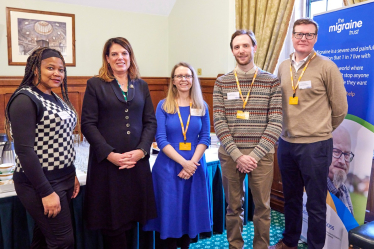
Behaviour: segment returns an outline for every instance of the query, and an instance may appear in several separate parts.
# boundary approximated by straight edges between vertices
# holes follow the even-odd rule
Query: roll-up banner
[[[315,48],[316,52],[327,57],[335,62],[343,76],[348,100],[348,114],[343,122],[333,133],[333,140],[334,146],[332,162],[329,169],[329,175],[327,179],[329,191],[327,201],[326,243],[324,248],[331,249],[348,248],[348,231],[355,227],[364,223],[369,189],[371,178],[371,170],[373,162],[374,148],[374,23],[373,19],[374,13],[374,2],[370,1],[317,15],[313,18],[319,25],[318,38]],[[303,230],[301,239],[306,241],[307,235],[307,223],[308,215],[305,207],[307,198],[304,194]]]

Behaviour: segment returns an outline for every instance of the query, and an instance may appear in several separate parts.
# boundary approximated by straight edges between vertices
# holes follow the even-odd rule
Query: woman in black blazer
[[[138,68],[131,45],[125,38],[118,37],[107,40],[103,50],[103,63],[98,75],[88,80],[82,108],[82,132],[90,144],[90,151],[87,177],[85,201],[85,211],[88,227],[92,229],[101,229],[104,236],[105,248],[126,248],[126,231],[132,228],[139,222],[143,224],[148,220],[156,217],[156,210],[153,189],[152,179],[149,162],[149,152],[156,130],[156,122],[153,105],[147,83],[139,78]]]

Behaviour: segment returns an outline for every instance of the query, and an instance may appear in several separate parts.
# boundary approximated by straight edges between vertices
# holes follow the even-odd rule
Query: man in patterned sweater
[[[229,242],[229,248],[243,248],[244,242],[241,233],[243,229],[243,208],[244,194],[243,183],[247,173],[250,187],[255,205],[254,215],[253,219],[255,232],[254,233],[253,248],[260,249],[267,249],[269,245],[270,213],[270,193],[273,176],[274,145],[280,135],[282,127],[282,105],[280,83],[276,76],[262,70],[254,65],[253,58],[257,48],[255,36],[252,31],[238,30],[232,35],[230,46],[238,66],[231,72],[218,78],[215,83],[213,95],[213,114],[215,131],[221,143],[219,150],[219,157],[222,169],[224,191],[228,205],[226,219],[227,238]]]

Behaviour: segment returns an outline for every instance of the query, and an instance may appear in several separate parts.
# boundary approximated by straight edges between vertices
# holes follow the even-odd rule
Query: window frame
[[[324,1],[322,0],[306,0],[306,16],[310,18],[312,18],[311,15],[311,4],[314,2]],[[326,0],[326,12],[328,8],[328,1],[330,0]]]

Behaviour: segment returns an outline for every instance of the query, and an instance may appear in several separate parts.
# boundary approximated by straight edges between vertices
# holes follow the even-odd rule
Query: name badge
[[[298,97],[290,97],[289,100],[289,104],[292,105],[298,105]]]
[[[182,142],[180,143],[179,144],[179,150],[187,150],[187,151],[191,150],[191,143],[186,143],[188,142],[184,143],[186,142]]]
[[[59,117],[63,120],[71,118],[71,117],[66,111],[62,111],[62,112],[57,113]]]
[[[239,92],[231,92],[227,93],[227,100],[232,100],[239,99],[240,95],[239,97]]]
[[[201,109],[192,109],[191,107],[191,116],[202,116],[202,114],[203,110]]]
[[[237,118],[240,119],[244,119],[248,120],[249,118],[249,112],[237,111]]]
[[[305,89],[312,88],[311,81],[300,81],[299,84],[299,88],[301,89]]]

